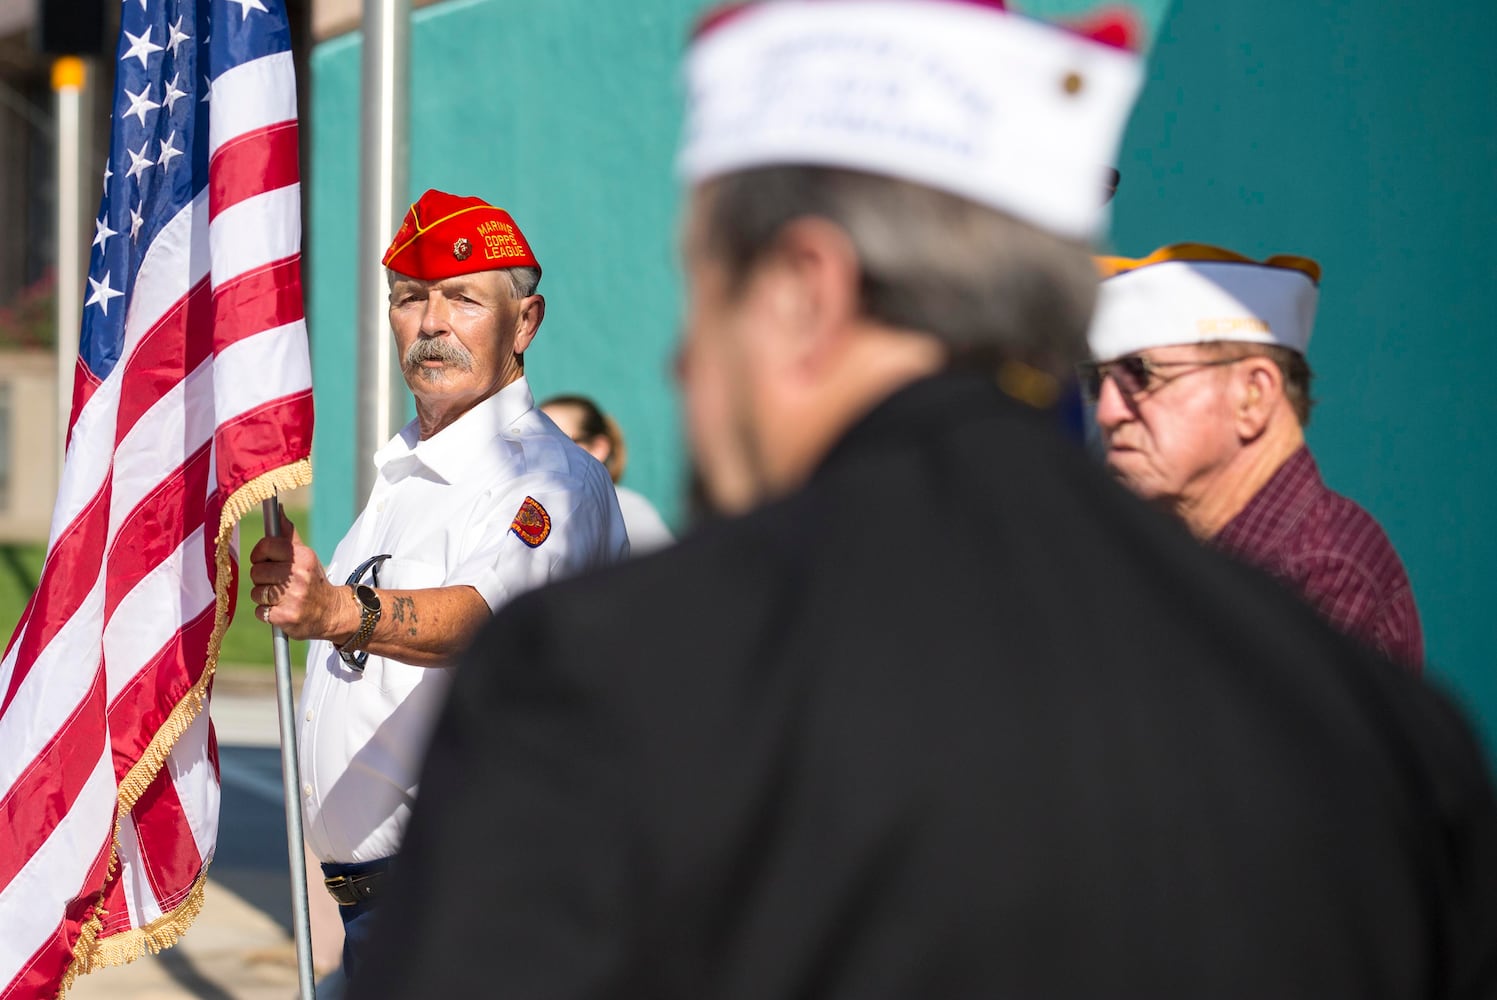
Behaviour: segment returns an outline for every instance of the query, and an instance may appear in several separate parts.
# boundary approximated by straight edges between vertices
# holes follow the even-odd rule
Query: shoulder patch
[[[511,524],[511,530],[523,543],[532,548],[538,547],[548,538],[552,527],[550,516],[542,505],[532,497],[527,496],[522,503]]]

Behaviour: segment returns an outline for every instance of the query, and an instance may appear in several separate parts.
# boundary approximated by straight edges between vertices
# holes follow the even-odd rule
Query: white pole
[[[360,226],[358,248],[359,297],[357,314],[358,400],[355,466],[356,504],[371,493],[375,476],[371,457],[403,424],[404,387],[388,327],[387,290],[381,259],[408,206],[408,101],[410,0],[366,0],[363,17],[362,112],[362,146],[360,188]]]
[[[293,927],[298,963],[299,995],[302,1000],[315,1000],[315,985],[309,912],[308,885],[304,846],[301,804],[298,792],[299,770],[291,676],[289,639],[280,628],[272,626],[273,643],[288,854],[292,883]],[[280,506],[277,497],[263,501],[262,508],[266,537],[280,537]]]
[[[82,191],[85,142],[82,107],[87,78],[86,64],[78,56],[62,56],[53,61],[52,84],[56,97],[56,305],[57,413],[56,452],[60,464],[65,453],[82,314],[82,295],[86,269]]]

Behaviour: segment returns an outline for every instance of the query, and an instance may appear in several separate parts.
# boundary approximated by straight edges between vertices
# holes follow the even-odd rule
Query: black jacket
[[[1421,681],[1362,652],[1269,582],[1196,545],[1178,526],[1137,503],[1045,422],[977,379],[946,375],[907,387],[850,431],[804,489],[749,516],[712,526],[664,553],[518,599],[495,619],[460,669],[428,759],[416,811],[358,997],[570,998],[993,997],[1477,997],[1497,994],[1497,805],[1467,724]]]

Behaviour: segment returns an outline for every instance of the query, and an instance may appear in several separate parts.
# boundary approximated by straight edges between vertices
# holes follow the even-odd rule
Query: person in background
[[[1339,628],[1418,672],[1423,664],[1422,631],[1408,575],[1384,530],[1366,510],[1325,486],[1303,435],[1311,414],[1311,371],[1305,356],[1316,313],[1321,268],[1305,257],[1277,256],[1261,262],[1218,247],[1189,243],[1163,247],[1144,258],[1100,257],[1104,276],[1088,343],[1095,360],[1081,366],[1111,471],[1137,494],[1179,517],[1192,533],[1283,581]]]
[[[1120,17],[1080,35],[973,0],[787,0],[739,5],[709,20],[688,53],[683,259],[687,293],[680,374],[690,448],[719,518],[654,556],[525,595],[499,614],[466,655],[431,744],[410,834],[371,964],[352,986],[355,998],[478,997],[882,1000],[886,998],[1481,997],[1497,991],[1497,803],[1476,738],[1455,708],[1416,677],[1367,653],[1261,575],[1207,548],[1117,484],[1045,413],[1001,388],[1014,365],[1059,378],[1083,359],[1097,279],[1088,244],[1104,223],[1097,164],[1112,163],[1142,72]]]
[[[658,550],[672,543],[674,537],[656,509],[644,495],[621,484],[627,462],[627,450],[621,429],[615,420],[601,411],[594,401],[581,395],[558,395],[541,403],[541,410],[577,444],[605,465],[613,482],[629,536],[631,554],[639,555]]]
[[[371,917],[383,903],[387,874],[399,849],[417,792],[420,761],[455,658],[496,610],[526,589],[625,557],[629,547],[608,476],[535,408],[524,374],[524,354],[536,337],[544,312],[539,263],[510,214],[477,198],[432,191],[413,204],[383,259],[389,282],[389,319],[405,379],[415,399],[416,418],[372,457],[379,471],[366,506],[325,567],[287,521],[282,538],[264,538],[250,554],[256,616],[308,645],[299,741],[305,834],[344,922],[344,968],[351,979],[365,958]]]

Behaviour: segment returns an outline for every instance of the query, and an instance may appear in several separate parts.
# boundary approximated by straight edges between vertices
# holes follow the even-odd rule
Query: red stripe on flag
[[[63,724],[0,799],[0,828],[9,832],[0,845],[0,889],[6,887],[36,851],[40,849],[71,808],[105,751],[101,721],[105,707],[105,682],[102,664],[96,664],[93,685]]]
[[[125,364],[116,420],[115,447],[119,446],[141,417],[209,356],[213,318],[211,285],[208,277],[204,277],[166,312],[141,339]]]
[[[205,863],[199,852],[169,768],[163,766],[131,812],[136,828],[144,876],[163,911],[169,912],[184,900]]]
[[[111,478],[107,475],[103,486],[62,534],[49,553],[27,619],[28,627],[19,645],[10,685],[0,706],[0,713],[5,712],[40,655],[75,614],[98,577],[108,528],[108,504]]]
[[[258,194],[299,183],[298,152],[299,130],[295,119],[246,133],[222,145],[215,153],[209,165],[209,221],[228,208]]]
[[[112,836],[107,838],[74,896],[65,907],[62,919],[47,940],[18,972],[5,991],[0,994],[0,1000],[27,1000],[56,993],[58,984],[73,959],[72,949],[84,922],[89,916],[98,895],[97,887],[101,885],[107,873],[112,850]]]
[[[163,472],[161,481],[120,524],[108,554],[110,569],[105,586],[104,621],[108,623],[122,599],[160,563],[171,556],[187,537],[202,524],[211,467],[210,443],[206,442],[177,469]],[[184,573],[197,571],[190,559],[183,567]]]
[[[220,483],[242,483],[286,464],[285,454],[309,454],[313,428],[313,403],[311,389],[260,406],[221,425],[216,436],[217,477]]]
[[[219,286],[213,295],[213,349],[218,351],[256,334],[283,326],[304,318],[304,306],[301,288],[300,256],[293,256],[244,274]]]
[[[197,682],[206,667],[204,652],[211,637],[214,621],[214,608],[211,604],[187,622],[150,659],[126,687],[116,694],[108,709],[115,775],[121,779],[138,760],[158,728],[188,689]],[[135,717],[143,720],[140,726],[130,729],[118,728]]]

